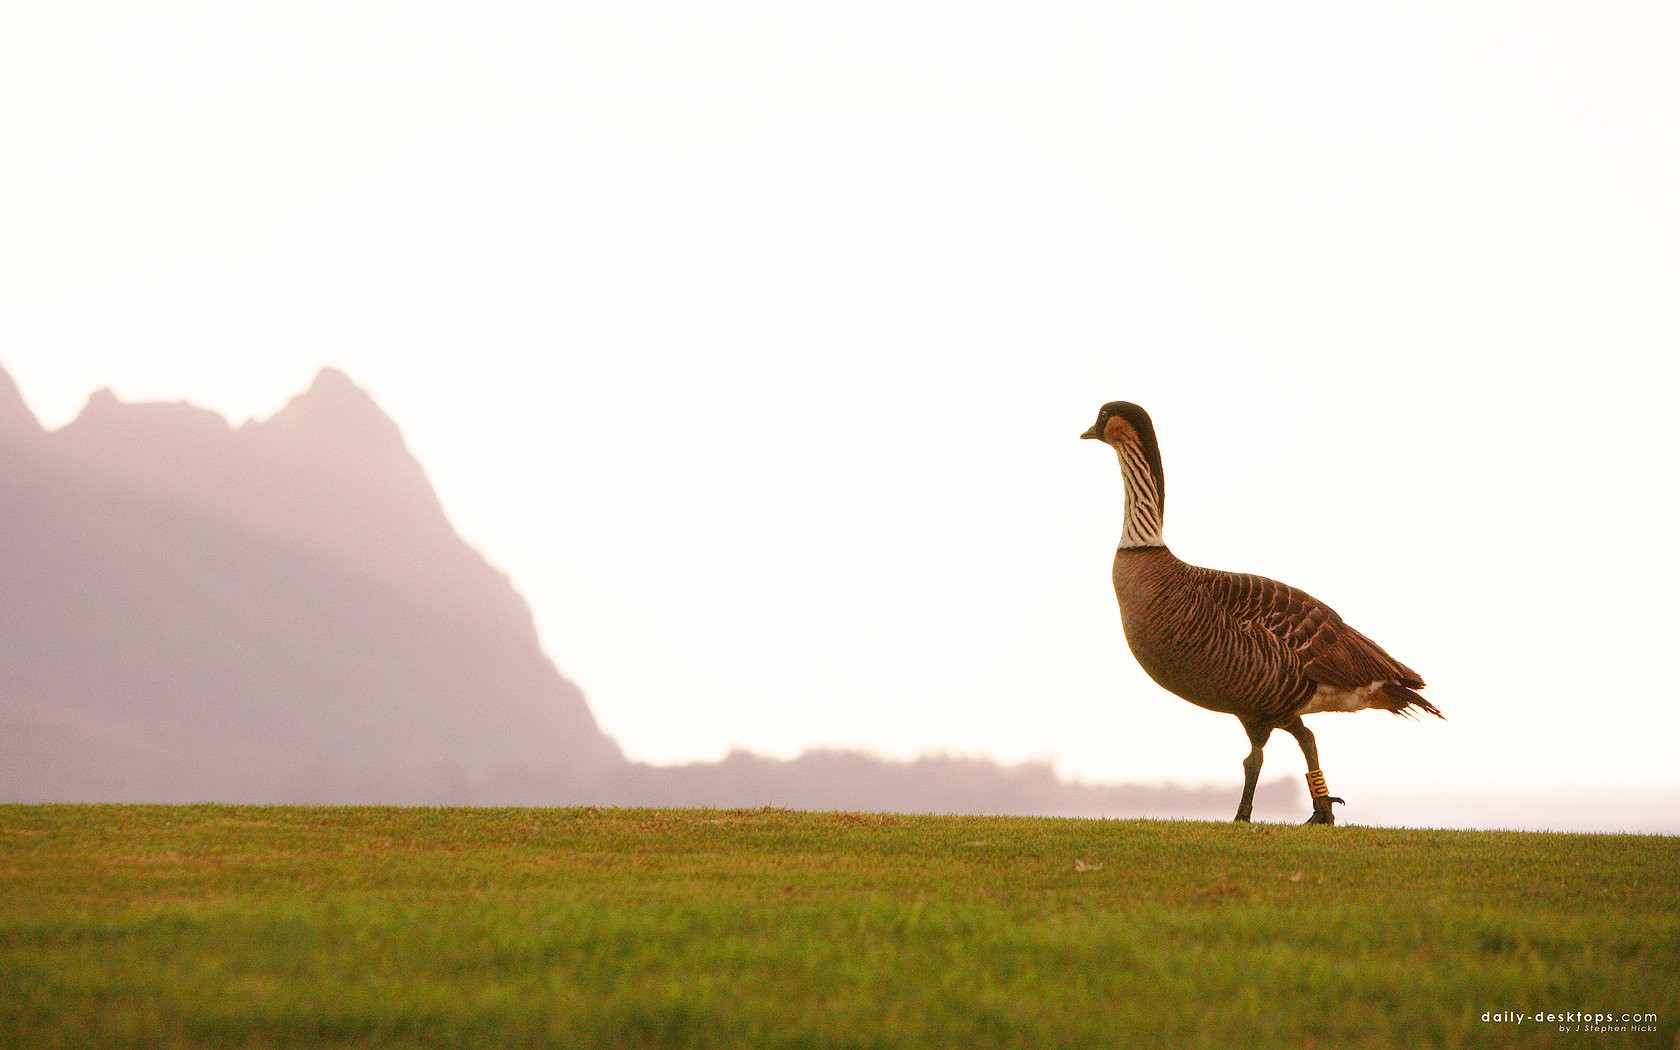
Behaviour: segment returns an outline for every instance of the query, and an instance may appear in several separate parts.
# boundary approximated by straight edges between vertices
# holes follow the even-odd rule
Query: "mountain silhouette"
[[[48,434],[27,411],[9,376],[0,383],[0,792],[6,797],[120,800],[464,801],[474,785],[505,770],[541,771],[559,783],[585,782],[625,763],[619,749],[597,726],[580,691],[540,651],[529,610],[508,580],[458,537],[394,424],[345,375],[329,369],[273,418],[234,428],[214,413],[183,404],[124,404],[106,390],[95,394],[75,422]]]
[[[15,382],[9,374],[0,368],[0,441],[9,441],[22,445],[32,445],[43,436],[43,429],[26,404]]]
[[[787,762],[736,753],[719,762],[660,768],[630,762],[598,726],[581,691],[543,654],[528,606],[507,577],[459,537],[395,423],[346,374],[330,368],[271,418],[235,427],[216,413],[182,403],[125,404],[107,389],[93,394],[76,420],[50,433],[32,415],[10,376],[0,369],[0,801],[159,801],[695,805],[1068,814],[1221,816],[1230,808],[1229,790],[1068,784],[1043,764],[1015,767],[949,757],[896,763],[853,752],[817,751]],[[1292,781],[1262,785],[1260,804],[1287,804],[1300,795]]]

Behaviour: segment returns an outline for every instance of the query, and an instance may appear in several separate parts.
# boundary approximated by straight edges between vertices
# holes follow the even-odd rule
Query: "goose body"
[[[1111,573],[1126,639],[1141,667],[1163,688],[1196,705],[1238,717],[1251,741],[1243,797],[1235,819],[1248,821],[1266,740],[1274,729],[1284,729],[1297,739],[1307,760],[1314,810],[1310,823],[1334,823],[1331,802],[1318,762],[1315,741],[1300,716],[1320,712],[1380,709],[1408,716],[1418,709],[1440,717],[1440,711],[1415,691],[1424,686],[1423,678],[1345,622],[1329,605],[1300,590],[1264,577],[1192,566],[1176,557],[1161,540],[1165,485],[1153,424],[1143,409],[1126,401],[1103,405],[1096,424],[1082,436],[1105,441],[1118,453],[1126,492],[1125,526]]]

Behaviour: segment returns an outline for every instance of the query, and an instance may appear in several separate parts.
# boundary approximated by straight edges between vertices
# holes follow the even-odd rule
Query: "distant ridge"
[[[485,778],[508,770],[543,771],[559,785],[591,780],[624,764],[619,748],[598,727],[581,693],[541,653],[529,610],[507,579],[457,536],[394,423],[340,371],[328,370],[273,418],[234,429],[217,414],[185,404],[124,404],[108,391],[96,392],[76,420],[56,432],[42,432],[6,375],[0,382],[0,572],[8,593],[0,608],[0,797],[80,800],[465,801]]]
[[[0,368],[0,440],[35,443],[45,433],[39,422],[28,408],[13,378]]]
[[[506,579],[456,536],[419,462],[408,451],[398,428],[368,394],[337,369],[328,368],[274,416],[233,429],[218,414],[186,404],[124,404],[106,389],[93,395],[80,416],[51,437],[56,450],[90,476],[180,502],[260,535],[311,549],[348,570],[372,576],[435,608],[535,640],[529,609]]]
[[[126,404],[107,389],[93,394],[79,417],[56,432],[42,429],[9,375],[0,369],[0,801],[70,801],[690,805],[1110,816],[1223,816],[1229,791],[1069,784],[1044,765],[1004,767],[978,760],[938,758],[896,763],[853,752],[816,751],[787,762],[737,752],[721,762],[662,767],[630,763],[598,726],[582,693],[542,652],[528,606],[507,579],[458,536],[395,423],[343,372],[328,368],[273,417],[234,427],[216,413],[184,403]],[[1301,795],[1293,779],[1261,786],[1260,807],[1292,805]]]

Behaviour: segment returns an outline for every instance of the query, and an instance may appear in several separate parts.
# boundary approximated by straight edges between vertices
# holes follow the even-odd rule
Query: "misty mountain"
[[[101,390],[70,425],[49,433],[31,414],[10,377],[0,370],[0,801],[185,801],[707,805],[957,812],[1225,816],[1232,791],[1068,785],[1043,764],[1015,767],[943,757],[898,764],[854,753],[818,751],[787,762],[738,753],[721,762],[664,768],[629,763],[598,726],[581,691],[542,652],[528,606],[509,581],[457,535],[395,424],[345,375],[329,368],[272,418],[233,427],[219,415],[187,404],[128,404]],[[1261,804],[1287,805],[1300,793],[1291,781],[1261,786]]]
[[[588,780],[624,763],[617,746],[599,730],[579,688],[562,677],[539,649],[529,610],[507,580],[454,534],[422,470],[387,417],[342,374],[328,370],[272,419],[235,428],[213,413],[182,404],[124,405],[108,392],[97,393],[74,423],[49,434],[29,415],[8,376],[0,383],[0,794],[7,798],[270,800],[310,795],[352,800],[439,801],[463,799],[474,784],[503,769],[542,770],[562,781]]]

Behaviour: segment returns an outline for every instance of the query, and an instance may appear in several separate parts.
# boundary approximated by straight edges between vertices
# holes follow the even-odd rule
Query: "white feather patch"
[[[1385,685],[1392,684],[1392,680],[1384,680],[1353,688],[1325,685],[1319,685],[1313,695],[1299,713],[1306,714],[1321,712],[1351,712],[1366,709],[1374,706],[1372,698]]]

